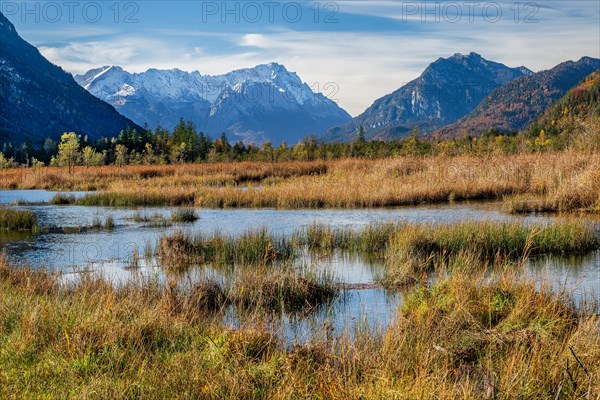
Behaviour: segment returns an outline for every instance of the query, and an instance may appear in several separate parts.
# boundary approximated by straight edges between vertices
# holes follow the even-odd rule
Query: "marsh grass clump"
[[[92,227],[93,229],[98,231],[102,229],[103,225],[102,220],[98,217],[100,216],[95,216],[92,222]]]
[[[285,262],[295,258],[295,249],[293,243],[287,239],[269,234],[265,228],[257,231],[249,231],[237,236],[217,234],[210,235],[200,234],[193,236],[187,236],[180,232],[167,236],[161,237],[158,244],[158,256],[165,265],[178,266],[174,269],[183,269],[192,263],[201,264],[211,264],[218,266],[250,265],[257,266],[271,265],[277,262]]]
[[[219,283],[210,279],[206,278],[194,283],[190,288],[181,288],[174,280],[169,280],[164,289],[163,300],[166,306],[171,312],[179,314],[204,316],[208,313],[214,313],[222,310],[230,303],[225,292]]]
[[[226,293],[217,282],[210,280],[204,280],[195,284],[194,284],[187,298],[189,306],[204,310],[216,311],[221,309],[228,303],[228,299]]]
[[[311,250],[316,251],[321,251],[346,250],[354,252],[374,254],[381,252],[385,249],[392,235],[398,228],[395,224],[371,224],[364,228],[359,230],[350,228],[332,228],[331,226],[320,224],[311,224],[309,227],[295,234],[295,238],[298,243],[305,245]]]
[[[20,210],[4,206],[0,206],[0,230],[12,231],[23,230],[32,231],[38,229],[37,219],[34,213],[29,210]]]
[[[143,214],[139,212],[135,212],[129,219],[137,223],[145,224],[145,226],[156,227],[168,227],[172,225],[172,222],[167,219],[164,215],[160,213],[148,214]]]
[[[51,198],[50,203],[52,205],[68,205],[75,204],[77,201],[76,196],[63,193],[57,193]]]
[[[107,216],[104,224],[104,228],[108,231],[110,231],[114,230],[115,226],[114,217],[113,219],[112,215],[108,215],[110,216]]]
[[[361,230],[335,228],[325,225],[314,224],[293,234],[290,238],[271,235],[266,230],[250,231],[238,236],[216,234],[208,235],[185,236],[180,232],[160,239],[158,247],[159,256],[167,268],[184,269],[193,263],[220,266],[249,265],[261,266],[293,260],[305,248],[315,253],[328,254],[336,250],[343,250],[363,256],[384,260],[387,266],[385,282],[389,284],[405,281],[410,282],[435,269],[435,265],[444,266],[452,258],[459,256],[458,260],[473,258],[483,263],[491,261],[519,261],[531,256],[547,254],[561,255],[582,254],[598,248],[599,242],[593,227],[581,221],[565,220],[541,226],[528,226],[515,222],[468,222],[452,224],[432,224],[428,225],[410,224],[393,224],[371,225]]]
[[[486,257],[493,257],[499,254],[505,257],[520,257],[525,252],[532,255],[545,254],[560,254],[584,253],[597,248],[598,242],[593,227],[584,222],[573,220],[567,220],[550,223],[544,226],[527,226],[518,222],[506,222],[502,223],[488,222],[466,222],[444,225],[412,227],[404,237],[404,245],[408,246],[419,252],[427,252],[445,250],[450,253],[456,253],[462,250],[471,250]]]
[[[464,258],[478,260],[482,265],[490,261],[494,262],[515,261],[522,260],[531,255],[553,254],[557,255],[582,254],[598,248],[599,242],[593,227],[583,222],[574,220],[568,220],[551,223],[544,226],[528,226],[518,223],[467,222],[448,225],[406,225],[399,228],[390,240],[385,254],[388,273],[384,281],[390,284],[394,282],[413,281],[424,273],[435,269],[435,265],[446,266],[449,259],[454,263],[463,263]]]
[[[549,285],[541,285],[503,269],[504,273],[491,280],[483,273],[454,273],[432,286],[418,288],[408,295],[399,313],[397,324],[384,337],[381,351],[387,360],[403,360],[395,364],[396,373],[405,378],[406,389],[425,390],[434,397],[445,398],[555,398],[558,392],[570,399],[597,393],[600,388],[594,378],[600,375],[600,368],[595,361],[600,357],[600,350],[592,348],[600,342],[598,331],[598,317],[589,310],[583,312],[575,308],[565,293],[554,293]]]
[[[178,231],[168,236],[162,236],[159,240],[157,246],[157,256],[162,266],[168,270],[175,271],[183,271],[189,268],[193,262],[197,260],[197,251],[190,238],[181,231]]]
[[[168,270],[178,272],[184,272],[192,266],[209,265],[214,268],[223,269],[226,277],[224,287],[227,301],[244,309],[285,310],[296,311],[314,308],[334,298],[339,291],[332,278],[326,275],[317,275],[303,268],[296,268],[293,264],[295,257],[294,245],[291,241],[268,234],[266,229],[250,231],[236,237],[217,234],[210,236],[201,235],[189,236],[179,232],[160,238],[158,245],[158,257],[162,266]]]
[[[184,208],[175,210],[171,213],[170,220],[175,223],[186,223],[193,222],[199,219],[199,217],[195,210],[190,208]]]
[[[239,268],[229,290],[229,297],[233,303],[246,309],[265,308],[278,311],[303,311],[314,308],[332,300],[339,294],[339,290],[331,277],[312,274],[296,270],[290,266],[282,265],[257,271],[253,268]]]
[[[522,256],[525,251],[529,254],[562,254],[585,253],[598,247],[598,242],[593,226],[576,220],[564,220],[541,226],[527,226],[518,222],[465,222],[450,224],[371,224],[362,229],[344,228],[336,228],[321,224],[313,224],[293,235],[296,244],[307,246],[310,250],[317,251],[347,250],[352,252],[372,254],[381,254],[391,247],[399,251],[425,254],[444,251],[448,254],[464,251],[471,251],[487,258],[499,256],[506,258]]]
[[[74,204],[88,206],[134,207],[143,206],[189,206],[194,205],[194,199],[195,197],[193,192],[182,191],[178,190],[169,192],[163,192],[147,190],[141,190],[137,191],[101,192],[88,194],[78,199],[74,199],[70,204]]]

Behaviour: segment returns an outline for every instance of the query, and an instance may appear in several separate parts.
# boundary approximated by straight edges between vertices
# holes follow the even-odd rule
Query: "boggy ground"
[[[600,321],[597,304],[581,302],[577,308],[567,294],[523,276],[521,260],[529,254],[569,254],[593,250],[599,246],[593,227],[577,221],[563,221],[540,227],[526,227],[513,223],[465,223],[450,225],[374,225],[358,231],[314,225],[286,240],[262,230],[235,237],[175,234],[161,238],[157,251],[168,279],[147,278],[116,286],[98,276],[82,275],[76,283],[65,283],[52,272],[11,265],[5,256],[0,257],[0,398],[190,398],[313,398],[336,399],[360,398],[495,399],[598,398],[600,394]],[[339,292],[331,278],[295,268],[291,263],[298,245],[320,252],[342,249],[386,257],[392,278],[420,273],[421,260],[434,260],[435,283],[404,285],[404,300],[393,323],[385,330],[321,334],[302,344],[286,343],[277,317],[292,310],[309,313],[311,309],[331,300]],[[229,279],[192,282],[175,279],[178,272],[199,261],[230,272]],[[234,307],[241,323],[234,329],[223,321],[229,306]]]
[[[596,398],[600,395],[600,324],[596,307],[575,308],[565,293],[557,293],[522,277],[506,264],[465,267],[464,260],[434,285],[413,288],[407,294],[394,323],[387,330],[374,333],[357,330],[353,335],[329,336],[300,345],[284,344],[258,311],[235,330],[223,324],[219,309],[219,291],[206,286],[183,291],[174,283],[162,284],[152,280],[115,287],[101,279],[83,279],[77,284],[61,286],[56,277],[46,272],[12,266],[2,257],[0,264],[0,398],[142,398],[315,398],[338,399],[360,398],[497,399]]]

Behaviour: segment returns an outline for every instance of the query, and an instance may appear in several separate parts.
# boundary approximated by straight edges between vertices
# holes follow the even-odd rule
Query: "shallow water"
[[[116,227],[111,231],[91,231],[84,233],[51,233],[35,235],[23,233],[0,235],[0,245],[8,250],[10,258],[17,263],[62,270],[66,281],[76,280],[81,271],[99,272],[116,283],[122,283],[148,276],[164,279],[163,271],[151,263],[147,265],[142,258],[146,249],[154,246],[161,235],[180,230],[189,233],[221,233],[235,235],[251,230],[265,228],[272,233],[286,235],[317,222],[337,227],[360,228],[374,223],[401,222],[424,223],[448,223],[462,221],[520,221],[526,224],[550,222],[553,218],[545,216],[513,216],[500,212],[500,203],[462,203],[453,205],[406,207],[385,209],[285,210],[263,209],[237,209],[197,210],[200,219],[192,223],[165,227],[154,227],[132,221],[133,214],[151,215],[160,214],[168,218],[174,208],[142,208],[132,209],[101,207],[30,205],[16,206],[34,211],[41,226],[74,227],[90,225],[96,220],[105,221],[108,216],[113,217]],[[402,300],[399,294],[387,292],[373,283],[383,272],[382,264],[335,251],[330,257],[303,257],[300,261],[322,272],[334,275],[337,281],[350,286],[340,300],[321,308],[310,318],[292,318],[285,326],[285,336],[294,340],[304,340],[326,325],[333,332],[352,331],[358,328],[377,329],[391,322]],[[529,271],[534,277],[547,278],[557,289],[566,286],[576,299],[591,295],[600,302],[600,251],[583,257],[545,257],[529,261]],[[37,203],[49,201],[56,193],[41,191],[0,191],[0,203],[9,204],[18,201]],[[215,271],[205,267],[193,272],[192,280]],[[141,258],[138,268],[128,268],[135,251]]]
[[[0,204],[12,204],[17,202],[20,203],[49,203],[54,196],[60,192],[47,191],[43,190],[0,190]],[[88,192],[69,192],[68,195],[76,197],[76,198],[84,196]]]

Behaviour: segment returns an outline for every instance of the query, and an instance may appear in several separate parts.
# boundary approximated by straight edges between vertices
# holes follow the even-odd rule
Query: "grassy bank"
[[[338,207],[347,208],[382,207],[446,202],[473,199],[508,200],[514,210],[529,211],[521,200],[537,200],[543,202],[546,211],[570,211],[581,210],[593,212],[600,210],[600,155],[578,152],[485,156],[456,156],[397,157],[379,160],[354,159],[319,162],[247,163],[227,164],[202,164],[171,166],[81,168],[70,174],[59,169],[48,168],[0,171],[0,185],[4,188],[37,188],[59,190],[101,190],[80,199],[65,199],[71,203],[96,206],[161,206],[246,207],[308,208]]]
[[[2,170],[0,174],[0,189],[42,189],[58,191],[93,191],[108,190],[123,183],[136,182],[145,186],[151,187],[155,184],[161,187],[172,186],[200,186],[217,187],[227,185],[239,185],[260,182],[267,180],[281,180],[306,175],[319,175],[327,172],[328,164],[321,161],[313,162],[295,162],[275,163],[253,162],[231,163],[214,163],[175,165],[127,166],[75,167],[71,173],[67,169],[48,167],[42,168]]]
[[[408,296],[394,324],[376,335],[358,331],[353,335],[338,334],[302,345],[286,346],[268,322],[258,316],[234,330],[222,324],[218,290],[206,284],[184,291],[172,285],[162,285],[152,281],[115,288],[101,280],[85,279],[75,286],[61,287],[49,273],[12,267],[3,258],[0,263],[0,340],[0,398],[7,398],[215,398],[320,398],[335,399],[358,398],[420,398],[437,399],[480,398],[596,398],[600,393],[600,319],[592,313],[574,309],[566,297],[510,274],[505,274],[492,281],[481,274],[464,275],[457,272],[434,287],[413,290]]]

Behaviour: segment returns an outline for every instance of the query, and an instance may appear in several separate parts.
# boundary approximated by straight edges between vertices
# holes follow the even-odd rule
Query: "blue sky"
[[[44,56],[73,74],[104,65],[119,65],[132,72],[141,72],[149,68],[197,70],[204,74],[218,74],[273,61],[283,64],[310,85],[336,101],[352,115],[358,115],[375,100],[417,77],[426,66],[437,58],[474,51],[488,59],[514,66],[524,65],[535,71],[551,68],[560,62],[586,55],[600,58],[600,0],[561,0],[533,2],[436,1],[416,2],[369,0],[319,1],[202,1],[198,0],[180,1],[148,0],[140,1],[0,1],[0,9],[15,25],[21,36],[39,48]]]

